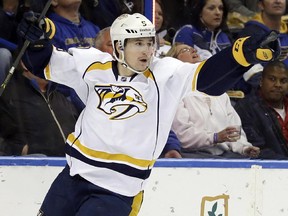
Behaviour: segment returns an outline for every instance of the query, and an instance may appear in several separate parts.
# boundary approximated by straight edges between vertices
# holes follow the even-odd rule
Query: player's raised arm
[[[235,41],[232,47],[227,48],[209,58],[203,65],[198,76],[197,85],[197,89],[206,93],[210,95],[219,95],[223,93],[232,86],[241,78],[243,74],[246,70],[243,70],[243,67],[247,67],[247,71],[249,69],[250,65],[268,62],[278,58],[280,54],[280,46],[278,40],[278,35],[275,31],[271,31],[269,34],[263,35],[256,34],[249,37],[241,38]]]

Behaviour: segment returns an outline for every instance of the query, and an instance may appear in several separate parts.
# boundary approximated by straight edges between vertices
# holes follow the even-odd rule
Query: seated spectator
[[[258,148],[251,145],[247,140],[242,128],[240,137],[230,137],[235,131],[235,125],[241,125],[241,120],[232,106],[229,98],[226,93],[216,97],[205,95],[199,92],[186,96],[179,105],[173,122],[172,129],[176,134],[182,146],[183,157],[200,158],[243,158],[250,157],[254,158],[258,156],[259,150]],[[199,62],[199,57],[195,49],[184,44],[174,44],[168,54],[185,62],[194,63]]]
[[[245,134],[241,128],[241,134],[239,138],[234,138],[230,135],[235,133],[235,125],[241,125],[240,119],[230,102],[229,96],[225,93],[223,95],[215,97],[201,94],[191,94],[190,96],[185,97],[181,103],[180,103],[173,122],[172,129],[176,134],[182,146],[183,157],[200,158],[254,158],[258,156],[259,150],[258,148],[251,145],[247,140]]]
[[[56,28],[56,33],[52,40],[54,46],[62,49],[67,50],[71,47],[86,47],[93,46],[95,37],[99,31],[99,27],[83,18],[79,12],[81,1],[77,0],[73,0],[68,3],[65,1],[52,1],[51,6],[51,11],[46,16],[51,19],[54,23]]]
[[[213,55],[217,53],[221,50],[231,45],[231,41],[229,37],[230,36],[226,22],[228,10],[223,0],[196,0],[192,2],[191,23],[190,25],[185,25],[179,29],[176,33],[174,38],[173,43],[178,42],[184,43],[196,49],[201,58],[201,60],[205,60]]]
[[[259,158],[264,159],[288,159],[288,117],[287,113],[288,107],[288,100],[287,96],[288,88],[288,69],[284,62],[276,61],[267,64],[263,69],[261,81],[259,87],[248,96],[241,100],[235,105],[235,109],[238,113],[242,121],[243,128],[247,136],[248,141],[252,143],[254,146],[258,146],[261,150]]]
[[[110,27],[106,27],[106,28],[100,30],[100,31],[97,35],[95,39],[95,47],[103,52],[106,52],[112,55],[113,53],[113,48],[110,35]]]
[[[195,63],[199,62],[201,61],[200,57],[197,52],[197,50],[192,47],[188,45],[176,42],[172,45],[171,49],[167,52],[166,56],[170,56],[171,57],[176,58],[184,62]]]
[[[202,61],[209,58],[223,49],[231,45],[233,39],[229,30],[226,23],[227,19],[228,8],[223,0],[196,0],[192,2],[192,12],[191,25],[186,25],[179,29],[176,34],[174,38],[174,42],[179,42],[184,43],[196,49],[198,54]],[[229,89],[231,93],[239,92],[243,95],[250,92],[252,86],[243,79],[238,80],[235,84],[231,89]],[[239,99],[233,96],[236,95],[228,93],[231,99],[233,104]]]
[[[161,57],[165,56],[165,55],[171,47],[171,43],[168,41],[168,32],[166,28],[167,26],[167,18],[163,10],[163,6],[161,0],[156,0],[155,3],[155,12],[154,10],[155,16],[155,27],[157,39],[157,46],[156,55],[157,57]]]
[[[3,139],[0,148],[1,154],[8,155],[32,155],[37,154],[49,156],[65,156],[64,152],[65,142],[68,134],[72,132],[74,128],[78,114],[74,106],[60,93],[55,90],[55,84],[35,76],[24,69],[23,74],[19,71],[15,72],[5,90],[0,98],[0,135]]]
[[[182,158],[181,153],[180,155],[181,147],[180,143],[177,137],[173,131],[170,131],[169,136],[164,149],[163,150],[160,157],[165,158]],[[109,27],[102,29],[98,34],[95,40],[95,47],[103,52],[106,52],[113,56],[113,50],[111,40],[110,31],[110,27]]]

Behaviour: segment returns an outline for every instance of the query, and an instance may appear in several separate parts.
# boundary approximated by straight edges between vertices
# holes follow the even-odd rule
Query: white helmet
[[[136,13],[132,14],[123,14],[116,19],[112,24],[110,30],[111,40],[113,48],[113,56],[121,63],[126,67],[127,67],[136,73],[140,71],[136,71],[128,66],[124,59],[124,43],[126,39],[132,38],[153,37],[155,38],[156,33],[155,28],[155,27],[149,19],[148,19],[143,15],[139,13]],[[120,60],[118,55],[117,54],[115,44],[116,41],[120,42],[119,43],[122,54],[122,58]]]

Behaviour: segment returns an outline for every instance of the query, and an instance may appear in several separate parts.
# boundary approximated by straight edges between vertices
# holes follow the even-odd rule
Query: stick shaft
[[[8,74],[3,82],[0,87],[0,96],[2,95],[7,85],[12,77],[13,74],[24,54],[26,50],[30,44],[30,41],[26,40],[25,41],[20,51],[12,65],[10,69],[9,70]],[[51,4],[52,0],[48,0],[45,5],[39,17],[38,18],[38,22],[44,17],[48,10]]]

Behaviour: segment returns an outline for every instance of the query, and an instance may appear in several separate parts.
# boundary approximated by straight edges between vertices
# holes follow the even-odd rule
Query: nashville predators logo
[[[139,92],[133,88],[129,86],[120,86],[110,85],[108,86],[95,86],[94,88],[100,99],[100,104],[99,102],[98,108],[105,112],[106,114],[110,116],[109,118],[113,120],[119,120],[128,118],[134,116],[135,114],[144,112],[147,108],[147,103],[144,102],[143,98]]]

